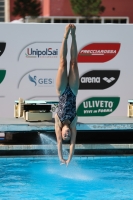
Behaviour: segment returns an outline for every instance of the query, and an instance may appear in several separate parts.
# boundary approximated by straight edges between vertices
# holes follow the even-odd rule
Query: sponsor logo
[[[2,55],[5,49],[6,45],[6,43],[4,42],[0,42],[0,57]]]
[[[105,89],[110,87],[115,84],[118,79],[120,74],[120,70],[93,70],[91,71],[90,71],[86,73],[80,77],[80,83],[79,90],[86,89]]]
[[[49,86],[47,85],[52,86],[54,84],[54,80],[51,78],[45,78],[39,77],[39,78],[36,76],[31,76],[29,73],[28,79],[29,77],[29,82],[30,80],[33,84],[34,82],[34,86],[42,87],[45,86]]]
[[[18,61],[21,60],[19,61],[25,60],[26,62],[28,57],[28,62],[31,62],[29,61],[33,59],[29,59],[32,58],[38,62],[38,58],[39,59],[43,58],[48,59],[50,58],[57,59],[59,55],[59,51],[61,43],[62,42],[34,42],[30,44],[29,44],[23,48],[20,52],[18,56]]]
[[[105,116],[111,114],[117,107],[120,101],[120,97],[94,97],[87,99],[82,102],[79,106],[77,110],[77,115],[80,116],[86,117],[91,116]]]
[[[46,90],[47,87],[51,87],[49,91],[45,91],[46,92],[50,93],[51,91],[53,94],[52,87],[54,87],[55,83],[55,78],[57,71],[57,69],[35,69],[33,70],[32,70],[28,72],[23,75],[22,76],[19,81],[17,87],[23,90],[26,88],[29,88],[29,90],[31,93],[35,91],[30,88],[34,88],[36,92],[37,91],[40,91],[42,95],[41,87],[42,89],[43,87],[43,92],[44,92],[44,86]]]
[[[90,44],[84,47],[79,51],[78,56],[78,62],[81,63],[98,62],[106,62],[112,59],[118,54],[120,47],[120,43],[93,43],[91,44]]]
[[[57,57],[58,53],[58,49],[54,50],[51,48],[47,48],[44,50],[40,50],[31,48],[27,48],[27,50],[25,54],[26,56],[26,58],[37,58],[52,57]]]
[[[113,77],[109,78],[105,77],[102,79],[108,83],[110,83],[116,79]]]
[[[6,70],[0,70],[0,85],[4,79],[6,74]]]

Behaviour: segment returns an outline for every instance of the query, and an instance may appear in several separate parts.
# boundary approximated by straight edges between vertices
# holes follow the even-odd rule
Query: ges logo
[[[49,86],[47,85],[52,86],[54,84],[54,80],[51,78],[45,78],[39,77],[39,78],[36,76],[31,76],[30,73],[28,77],[30,82],[34,83],[34,86],[40,86],[38,87],[45,86]]]

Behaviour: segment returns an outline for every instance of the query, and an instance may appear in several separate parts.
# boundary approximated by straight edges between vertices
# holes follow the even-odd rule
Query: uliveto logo
[[[58,55],[58,49],[55,49],[55,50],[51,48],[47,48],[44,50],[35,49],[31,48],[27,48],[27,50],[25,54],[26,56],[26,58],[38,58],[53,57],[57,57]]]
[[[90,71],[86,73],[80,77],[80,83],[79,90],[85,89],[89,90],[87,89],[105,89],[110,87],[115,84],[118,79],[120,74],[120,70],[93,70],[91,71]]]
[[[6,45],[6,43],[4,42],[0,42],[0,57],[2,55],[5,49]]]
[[[40,77],[39,78],[35,75],[36,76],[31,76],[30,73],[28,77],[29,79],[34,85],[35,86],[41,87],[48,86],[53,86],[54,82],[55,81],[51,78],[46,78],[42,77],[44,78]]]
[[[120,43],[93,43],[91,44],[90,44],[84,47],[79,51],[78,56],[78,62],[81,63],[97,62],[101,63],[99,62],[106,62],[112,59],[118,54],[120,47]]]
[[[82,102],[79,106],[77,110],[77,115],[80,116],[86,117],[91,116],[105,116],[111,114],[117,107],[119,103],[120,99],[120,97],[93,97],[88,99],[87,99]]]
[[[6,74],[6,70],[0,70],[0,85],[4,79]]]

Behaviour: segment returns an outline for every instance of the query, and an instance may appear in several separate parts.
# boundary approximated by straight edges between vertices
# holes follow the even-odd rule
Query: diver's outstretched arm
[[[71,128],[71,135],[70,148],[68,159],[66,162],[67,166],[68,165],[72,158],[74,152],[76,139],[77,131],[76,132],[76,127],[72,127],[74,128]]]
[[[57,140],[57,144],[58,152],[59,160],[62,161],[60,162],[65,164],[66,162],[67,161],[63,159],[62,150],[62,143],[61,130],[58,124],[57,119],[55,116],[55,131]]]

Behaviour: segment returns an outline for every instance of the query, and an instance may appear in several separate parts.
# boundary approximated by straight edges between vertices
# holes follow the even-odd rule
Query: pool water
[[[60,165],[59,161],[57,157],[39,157],[7,158],[0,158],[0,200],[29,200],[27,199],[36,200],[133,200],[133,157],[74,157],[72,161],[68,167],[64,165]]]

